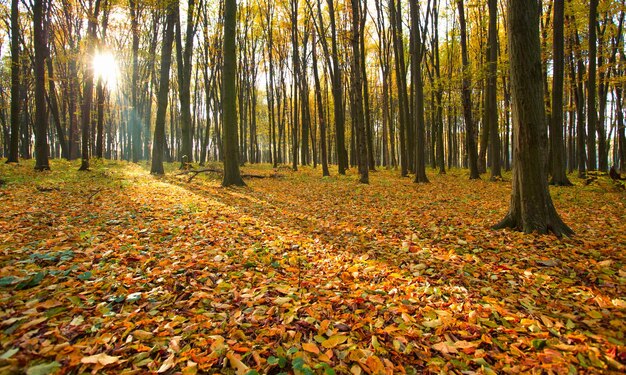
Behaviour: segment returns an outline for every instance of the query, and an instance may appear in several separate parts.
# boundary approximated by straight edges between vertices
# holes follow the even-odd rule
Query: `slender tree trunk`
[[[35,0],[33,7],[34,50],[35,50],[34,66],[35,86],[35,153],[36,162],[35,167],[36,171],[50,170],[48,156],[48,124],[46,111],[45,88],[45,79],[46,39],[44,23],[44,0]]]
[[[336,148],[338,167],[338,173],[344,175],[348,167],[348,158],[345,146],[345,127],[344,104],[342,73],[339,61],[339,50],[337,38],[336,16],[334,6],[334,0],[327,0],[331,32],[332,54],[332,69],[333,73],[332,82],[332,88],[334,104],[335,129],[336,137]]]
[[[224,0],[224,29],[223,52],[222,81],[223,125],[224,173],[222,186],[229,186],[234,185],[241,186],[245,185],[240,174],[238,155],[239,156],[237,136],[236,90],[236,44],[237,12],[237,5],[236,0]]]
[[[314,77],[316,101],[317,106],[318,120],[320,124],[320,138],[321,156],[323,176],[331,176],[328,167],[328,163],[326,139],[326,121],[325,119],[323,105],[321,89],[318,71],[318,67],[316,42],[316,33],[314,29],[312,39],[312,60]]]
[[[597,113],[596,104],[596,70],[597,48],[596,28],[597,16],[598,0],[589,0],[589,22],[588,27],[589,37],[588,41],[589,45],[588,50],[589,65],[587,87],[587,146],[588,170],[597,170],[596,134]]]
[[[419,9],[417,2],[411,1],[410,6],[412,42],[413,44],[411,54],[411,84],[414,91],[413,96],[413,127],[415,131],[415,174],[414,183],[425,183],[429,182],[425,169],[425,143],[424,130],[425,126],[424,113],[424,99],[422,73],[421,68],[422,44],[422,40],[420,32]]]
[[[467,151],[470,173],[470,179],[480,179],[478,168],[478,155],[476,145],[474,126],[472,115],[470,67],[468,57],[467,45],[466,26],[464,11],[463,0],[457,0],[457,4],[459,13],[461,38],[461,43],[463,71],[463,88],[462,92],[463,102],[463,107],[466,129],[466,137]]]
[[[52,116],[54,120],[58,141],[61,148],[62,157],[69,160],[69,153],[67,141],[64,128],[61,119],[57,97],[52,59],[48,58],[46,61],[48,72],[48,84],[49,88],[48,97],[48,102]],[[48,48],[48,57],[50,54]]]
[[[161,63],[159,85],[159,89],[157,97],[157,109],[155,129],[153,140],[151,168],[151,174],[164,175],[163,161],[166,145],[165,125],[167,112],[169,88],[170,84],[170,71],[172,55],[172,47],[174,36],[174,30],[177,14],[178,3],[172,1],[167,8],[167,13],[164,30],[161,57]]]
[[[184,47],[182,43],[182,34],[180,18],[180,12],[177,11],[176,21],[176,52],[177,60],[179,97],[181,109],[181,151],[179,155],[182,167],[185,163],[193,163],[192,137],[191,120],[191,99],[190,94],[193,48],[193,41],[195,33],[195,19],[194,21],[195,0],[188,0],[188,8],[185,41]]]
[[[399,116],[398,127],[400,146],[400,158],[401,176],[405,178],[408,174],[409,164],[409,159],[407,153],[406,128],[408,127],[409,116],[408,115],[408,100],[406,97],[406,76],[404,73],[404,59],[402,33],[399,9],[396,9],[395,0],[389,0],[389,8],[393,42],[394,48],[394,59],[396,74],[395,73],[398,95],[398,110]]]
[[[81,110],[82,141],[81,164],[79,170],[84,171],[89,170],[89,147],[90,133],[91,111],[93,96],[93,72],[90,66],[85,69],[84,75],[85,75],[83,95],[83,102]],[[90,15],[88,23],[88,50],[90,51],[89,55],[92,55],[97,41],[96,29],[100,6],[100,0],[95,0],[95,4],[93,10],[89,10]]]
[[[487,113],[488,126],[490,129],[490,148],[491,170],[491,180],[495,180],[501,177],[501,165],[500,142],[497,107],[497,56],[498,52],[497,41],[497,0],[488,0],[489,14],[489,27],[488,54],[487,58],[488,66],[486,109]]]
[[[131,19],[132,49],[132,75],[131,102],[130,125],[132,132],[132,147],[133,151],[132,156],[132,161],[136,163],[141,157],[141,153],[142,149],[141,144],[141,128],[138,111],[138,99],[139,59],[139,44],[140,40],[139,29],[139,24],[138,20],[139,16],[139,7],[136,0],[129,0]]]
[[[566,174],[565,156],[563,140],[563,90],[564,68],[564,33],[563,29],[564,21],[564,0],[554,0],[553,40],[553,69],[552,92],[552,109],[550,127],[551,173],[552,177],[549,184],[563,186],[572,186]]]
[[[541,129],[545,123],[545,111],[543,99],[543,80],[541,66],[541,51],[539,37],[539,4],[534,0],[507,0],[511,87],[513,103],[514,151],[513,181],[510,210],[504,219],[493,228],[497,229],[510,227],[527,233],[532,232],[546,233],[550,231],[559,236],[565,235],[570,236],[573,232],[560,218],[552,202],[545,177],[543,159],[544,151],[541,139],[545,132]]]
[[[11,3],[11,105],[11,131],[9,153],[7,163],[18,163],[19,145],[20,121],[20,67],[19,44],[19,0],[12,0]]]
[[[358,166],[360,177],[359,181],[366,184],[369,183],[369,176],[366,127],[363,110],[363,89],[361,61],[360,38],[361,29],[360,16],[360,0],[351,0],[352,20],[352,33],[351,38],[353,55],[352,68],[353,80],[352,84],[354,113],[354,121],[357,140]]]

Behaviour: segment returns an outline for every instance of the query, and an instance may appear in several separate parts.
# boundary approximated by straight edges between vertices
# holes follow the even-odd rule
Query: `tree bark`
[[[478,156],[472,113],[471,93],[470,88],[471,84],[470,69],[467,47],[466,24],[464,10],[463,0],[457,0],[457,4],[459,13],[460,25],[460,31],[463,71],[462,95],[463,101],[463,107],[466,129],[466,140],[468,160],[470,172],[470,179],[480,179],[478,168]]]
[[[46,111],[45,88],[45,62],[47,50],[44,23],[44,0],[35,0],[33,7],[34,51],[35,49],[34,65],[35,87],[35,155],[36,161],[34,169],[38,171],[50,170],[49,161],[47,135],[48,137],[48,124]]]
[[[513,182],[510,208],[506,217],[493,228],[498,229],[510,227],[528,233],[533,232],[546,233],[550,231],[559,236],[565,235],[569,236],[574,233],[559,217],[551,199],[542,161],[545,150],[541,141],[543,135],[542,128],[545,123],[545,111],[543,99],[543,81],[541,65],[541,53],[539,37],[539,4],[534,0],[507,0],[511,86],[513,106],[514,150]]]
[[[81,165],[79,170],[84,171],[89,170],[89,150],[91,114],[91,110],[93,98],[93,69],[90,62],[84,73],[85,77],[83,96],[83,102],[81,110],[82,143],[81,146]],[[89,55],[93,55],[93,53],[97,39],[96,29],[97,25],[97,20],[100,8],[100,0],[95,0],[95,4],[93,10],[89,9],[90,14],[87,33],[88,33],[88,45]]]
[[[502,177],[501,172],[500,138],[499,131],[497,105],[497,57],[498,53],[497,40],[497,0],[488,0],[489,16],[488,45],[488,52],[487,56],[488,70],[486,101],[486,106],[488,125],[490,129],[490,140],[491,180],[495,180]]]
[[[589,61],[587,88],[587,152],[588,170],[597,170],[596,134],[597,113],[596,104],[596,69],[597,47],[596,27],[597,17],[598,0],[589,0],[589,22],[588,27],[589,37],[588,41]]]
[[[241,176],[239,166],[239,155],[237,133],[236,92],[236,45],[235,45],[237,22],[237,5],[236,0],[224,0],[224,27],[222,81],[223,125],[224,172],[222,186],[229,186],[234,185],[241,186],[245,185]]]
[[[12,0],[11,3],[11,88],[11,133],[9,147],[9,153],[7,163],[17,163],[19,160],[19,144],[20,122],[20,67],[19,44],[19,0]]]
[[[568,186],[572,185],[567,176],[566,171],[563,135],[563,91],[564,69],[564,0],[554,0],[553,40],[553,62],[552,101],[552,110],[550,126],[551,173],[552,177],[550,181],[550,185]]]
[[[151,174],[164,175],[163,160],[166,146],[165,129],[165,123],[167,112],[169,87],[170,83],[170,70],[172,55],[172,47],[174,36],[174,28],[176,21],[178,3],[172,1],[168,5],[163,37],[161,56],[161,66],[159,84],[159,89],[157,97],[157,109],[155,129],[153,141],[152,151]]]
[[[425,147],[424,130],[425,126],[424,113],[424,99],[422,73],[421,68],[422,44],[422,40],[420,32],[419,9],[417,2],[411,0],[410,7],[412,42],[413,43],[411,57],[411,84],[414,91],[413,96],[413,128],[415,131],[415,174],[414,183],[428,183],[429,181],[426,175],[425,168]]]

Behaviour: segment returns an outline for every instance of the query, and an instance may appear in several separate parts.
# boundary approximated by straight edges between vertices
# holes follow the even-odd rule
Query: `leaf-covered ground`
[[[507,211],[510,182],[469,181],[464,171],[451,171],[445,177],[430,173],[431,184],[417,185],[390,170],[372,173],[370,186],[359,185],[354,174],[321,179],[319,170],[279,171],[283,178],[250,179],[244,188],[221,188],[217,174],[199,175],[190,183],[172,167],[164,178],[150,176],[144,166],[115,162],[96,162],[91,172],[76,172],[78,165],[55,161],[52,172],[34,173],[30,163],[0,166],[0,296],[0,373],[184,373],[252,374],[257,373],[393,374],[400,373],[620,373],[626,370],[626,195],[602,177],[590,185],[551,189],[557,210],[578,235],[571,239],[489,230]],[[246,172],[269,175],[272,171],[268,166],[244,168]]]

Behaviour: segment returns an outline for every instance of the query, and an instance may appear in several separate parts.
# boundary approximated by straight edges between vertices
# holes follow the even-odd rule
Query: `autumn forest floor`
[[[430,170],[430,184],[417,185],[390,170],[371,173],[371,185],[359,185],[354,169],[346,176],[321,177],[321,169],[303,168],[296,173],[280,168],[281,178],[249,179],[244,188],[222,188],[217,174],[201,174],[190,182],[170,164],[164,177],[151,176],[146,165],[95,160],[91,172],[77,172],[78,164],[53,160],[51,172],[35,173],[31,162],[10,165],[0,164],[0,290],[0,373],[183,373],[255,374],[260,373],[390,374],[395,373],[620,373],[626,370],[626,193],[604,177],[587,186],[573,177],[575,188],[550,188],[558,212],[578,235],[569,239],[488,229],[508,211],[510,182],[468,181],[467,171],[453,170],[443,177]],[[243,172],[264,175],[274,174],[270,166],[245,166]]]

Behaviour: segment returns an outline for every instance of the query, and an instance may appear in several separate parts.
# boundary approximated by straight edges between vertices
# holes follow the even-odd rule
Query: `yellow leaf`
[[[231,367],[232,368],[236,370],[237,375],[244,375],[249,369],[249,367],[242,362],[235,356],[233,352],[228,352],[226,356],[229,359]]]
[[[320,353],[319,349],[315,343],[309,342],[307,343],[303,343],[302,345],[302,349],[308,352],[315,353],[313,354],[318,354]]]
[[[432,348],[445,354],[453,353],[457,353],[457,351],[453,344],[451,344],[447,342],[442,342],[432,345]]]
[[[173,367],[174,367],[176,363],[175,360],[175,355],[173,354],[171,354],[162,364],[158,370],[157,372],[160,373],[166,372],[167,371]]]
[[[348,338],[347,336],[337,335],[335,335],[322,342],[322,346],[329,349],[341,344],[345,342]]]
[[[107,366],[107,365],[116,363],[118,362],[120,357],[116,356],[110,356],[105,353],[99,353],[101,354],[91,355],[93,356],[84,357],[81,359],[81,363],[88,364],[99,364],[103,366]]]

